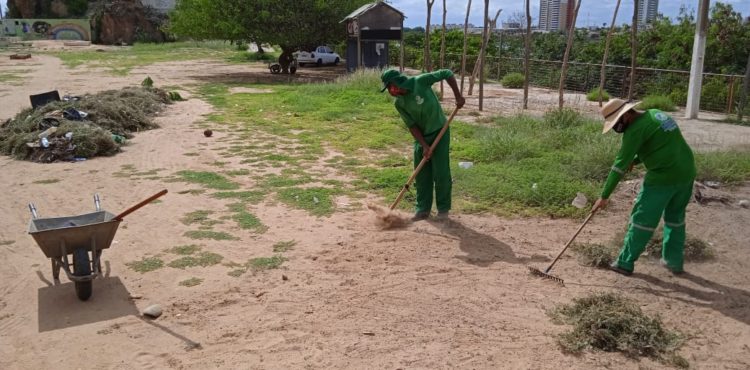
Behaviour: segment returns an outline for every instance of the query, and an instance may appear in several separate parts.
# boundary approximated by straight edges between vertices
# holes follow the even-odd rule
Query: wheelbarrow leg
[[[51,263],[52,267],[53,280],[55,285],[59,285],[60,283],[59,275],[60,273],[60,265],[58,261],[54,258],[50,258]]]
[[[92,235],[91,240],[91,256],[92,270],[93,274],[98,275],[102,274],[101,273],[100,258],[100,254],[101,253],[97,254],[96,244],[96,240],[95,236]]]

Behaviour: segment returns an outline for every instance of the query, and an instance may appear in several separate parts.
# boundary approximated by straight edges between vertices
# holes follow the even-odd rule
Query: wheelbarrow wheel
[[[78,276],[87,276],[91,274],[91,266],[88,251],[82,247],[73,251],[73,260],[74,270],[73,275]],[[77,297],[82,301],[88,300],[92,294],[93,284],[93,280],[87,280],[89,281],[75,282],[75,288]]]

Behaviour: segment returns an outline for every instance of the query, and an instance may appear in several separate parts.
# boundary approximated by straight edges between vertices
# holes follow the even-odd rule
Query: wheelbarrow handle
[[[29,203],[28,206],[31,213],[33,219],[37,219],[38,217],[37,211],[33,203]]]
[[[113,220],[122,220],[126,216],[151,202],[164,195],[168,192],[166,188],[148,198],[133,206],[122,212],[113,218]]]
[[[97,192],[94,196],[94,200],[95,206],[96,211],[101,211],[101,207],[100,198],[98,193]]]

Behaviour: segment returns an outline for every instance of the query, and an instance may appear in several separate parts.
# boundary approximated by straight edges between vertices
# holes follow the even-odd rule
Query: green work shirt
[[[445,115],[439,102],[438,98],[432,89],[432,85],[437,82],[447,79],[453,75],[452,70],[444,69],[429,73],[425,73],[414,77],[409,77],[407,81],[400,86],[408,91],[405,95],[396,97],[395,106],[401,116],[407,127],[411,128],[415,126],[418,127],[422,134],[426,136],[440,130],[446,121]]]
[[[645,185],[674,185],[693,181],[696,175],[696,171],[693,153],[683,137],[675,121],[668,114],[656,109],[652,109],[645,112],[627,127],[623,134],[621,147],[605,184],[601,197],[605,199],[609,197],[629,167],[632,162],[643,163],[647,170],[644,180]]]

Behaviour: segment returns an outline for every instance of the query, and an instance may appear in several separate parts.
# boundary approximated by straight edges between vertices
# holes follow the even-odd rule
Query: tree
[[[526,31],[524,43],[524,86],[523,105],[523,109],[528,109],[528,93],[530,73],[529,68],[530,58],[531,30],[530,0],[526,0],[525,7],[526,5],[526,10],[525,14],[526,20]]]
[[[568,36],[567,43],[563,60],[560,80],[559,87],[559,108],[562,109],[564,102],[564,89],[568,66],[568,62],[575,34],[575,26],[577,17],[580,7],[582,0],[578,0],[574,12],[573,17],[570,23],[568,30]]]
[[[426,0],[427,8],[427,16],[425,32],[425,38],[424,61],[424,66],[426,71],[431,71],[432,69],[431,55],[430,46],[430,34],[431,10],[435,0]]]
[[[468,20],[470,15],[471,5],[472,0],[468,0],[466,15],[464,26],[463,49],[462,55],[461,70],[461,81],[460,92],[463,93],[466,68],[467,47],[468,29]]]
[[[616,22],[617,15],[620,5],[621,1],[617,0],[617,1],[613,16],[611,26],[607,34],[602,60],[600,77],[599,94],[598,100],[599,102],[599,106],[602,107],[603,103],[603,91],[606,78],[606,64],[612,35],[614,31]]]
[[[172,16],[170,30],[178,35],[204,39],[220,39],[236,41],[247,41],[266,42],[279,45],[282,50],[279,60],[285,73],[292,59],[292,52],[300,48],[309,50],[320,44],[337,43],[345,38],[345,28],[338,22],[353,11],[370,0],[256,0],[252,1],[240,0],[180,0]]]
[[[483,72],[485,59],[488,54],[489,56],[489,47],[492,31],[496,28],[497,20],[503,9],[498,10],[494,18],[490,19],[488,15],[489,10],[488,7],[485,11],[486,18],[484,22],[484,30],[482,34],[482,45],[469,82],[469,95],[473,95],[473,88],[475,80],[479,74],[480,84],[481,86],[483,83]],[[484,1],[487,8],[489,5],[489,0]],[[480,88],[480,102],[482,97],[482,91]],[[480,104],[480,111],[481,109],[481,102]]]
[[[750,54],[748,57],[747,64],[744,77],[743,85],[740,99],[740,103],[738,109],[738,120],[742,122],[744,112],[747,107],[748,101],[748,95],[750,92]]]

